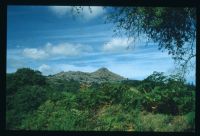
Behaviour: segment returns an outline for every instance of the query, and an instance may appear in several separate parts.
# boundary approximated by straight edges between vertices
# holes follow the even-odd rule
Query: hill
[[[124,80],[126,80],[127,79],[110,71],[106,68],[101,68],[97,70],[97,71],[89,73],[87,72],[75,71],[61,72],[57,74],[50,76],[47,77],[51,80],[55,80],[59,79],[64,80],[73,80],[86,83],[97,82],[95,83],[109,82],[107,81],[112,82],[120,82]]]

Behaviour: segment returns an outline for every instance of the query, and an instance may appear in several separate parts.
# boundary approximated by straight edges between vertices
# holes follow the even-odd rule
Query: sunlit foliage
[[[7,75],[7,90],[8,92],[6,98],[6,128],[10,130],[61,130],[74,131],[93,130],[97,131],[101,130],[112,131],[164,131],[168,132],[173,131],[194,131],[195,127],[195,85],[187,84],[176,76],[175,75],[165,76],[164,73],[155,72],[142,81],[127,80],[122,82],[113,83],[93,83],[89,85],[85,82],[84,86],[73,80],[69,81],[61,80],[54,82],[48,80],[38,72],[28,69],[21,69],[15,73]]]

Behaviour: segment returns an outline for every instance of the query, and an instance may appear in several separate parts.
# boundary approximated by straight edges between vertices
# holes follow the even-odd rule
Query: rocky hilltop
[[[125,78],[110,71],[106,68],[102,67],[104,68],[101,68],[94,72],[89,73],[87,72],[75,71],[61,72],[52,76],[48,76],[49,79],[51,80],[55,79],[55,80],[59,79],[64,80],[75,80],[80,82],[84,82],[88,83],[95,82],[99,83],[104,82],[119,82],[125,80]]]

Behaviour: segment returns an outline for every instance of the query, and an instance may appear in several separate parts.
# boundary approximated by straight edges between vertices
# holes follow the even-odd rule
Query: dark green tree
[[[16,93],[19,88],[23,86],[30,85],[35,85],[44,86],[46,83],[46,78],[42,75],[40,71],[35,71],[29,68],[20,68],[22,69],[18,69],[15,73],[9,74],[7,74],[6,80],[7,84],[6,89],[7,87],[7,94],[12,94]]]
[[[17,79],[20,86],[21,85],[45,85],[46,81],[44,80],[46,80],[44,76],[42,76],[41,72],[36,70],[36,71],[33,70],[29,68],[20,68],[22,69],[18,69],[15,74],[16,81]]]
[[[15,95],[11,95],[7,96],[6,101],[6,119],[7,119],[6,123],[6,127],[9,129],[16,129],[19,124],[20,124],[22,119],[26,117],[29,113],[31,113],[35,110],[36,110],[38,106],[42,104],[47,98],[47,93],[46,89],[43,88],[35,85],[33,86],[28,85],[28,86],[21,87],[18,92],[15,93]]]

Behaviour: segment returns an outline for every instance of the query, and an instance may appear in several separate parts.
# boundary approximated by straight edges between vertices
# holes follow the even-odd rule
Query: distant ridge
[[[48,76],[48,78],[52,80],[56,79],[65,80],[74,80],[76,81],[89,83],[94,82],[98,83],[107,82],[119,82],[127,79],[110,71],[107,68],[103,67],[99,69],[94,72],[89,73],[89,72],[74,71],[62,72],[59,73],[51,76]]]

